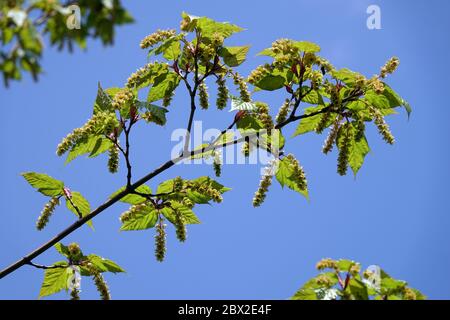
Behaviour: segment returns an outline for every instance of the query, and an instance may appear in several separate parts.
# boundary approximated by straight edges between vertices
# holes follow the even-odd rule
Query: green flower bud
[[[200,104],[201,108],[205,110],[208,109],[209,105],[208,97],[209,99],[209,97],[206,84],[203,82],[199,85],[198,90],[199,88],[199,96]]]
[[[112,145],[109,150],[108,168],[111,173],[116,173],[118,172],[119,162],[119,149],[116,145]]]
[[[417,300],[417,296],[416,294],[411,288],[405,287],[403,291],[405,301],[406,300]]]
[[[381,78],[385,78],[388,74],[391,74],[395,72],[395,71],[398,67],[400,63],[399,59],[396,57],[392,57],[391,59],[387,61],[385,65],[381,68],[380,76]]]
[[[317,275],[316,280],[315,278],[317,284],[324,287],[331,287],[333,284],[332,278],[331,280],[330,277],[324,274],[322,274],[318,276]]]
[[[395,143],[395,139],[391,132],[389,127],[387,123],[386,123],[382,114],[379,110],[371,106],[370,108],[369,106],[369,111],[380,134],[387,143],[391,145]]]
[[[116,93],[116,94],[113,99],[112,104],[113,108],[117,110],[120,110],[134,100],[134,96],[133,92],[129,89],[125,88]]]
[[[228,102],[229,92],[228,88],[226,86],[226,82],[224,77],[223,76],[219,76],[216,82],[216,83],[218,87],[218,91],[216,105],[219,110],[223,110],[227,105]]]
[[[59,197],[53,197],[44,207],[37,221],[36,226],[38,230],[42,230],[47,224],[57,205],[58,207],[59,203]]]
[[[143,49],[151,47],[158,43],[163,41],[175,35],[176,34],[176,30],[158,30],[158,31],[146,37],[141,41],[140,46]]]
[[[165,229],[166,225],[162,222],[164,222],[162,218],[160,218],[160,222],[157,224],[156,229],[157,235],[156,233],[155,240],[155,256],[157,260],[157,261],[162,262],[164,259],[166,251],[166,233]]]
[[[338,135],[339,130],[341,121],[342,120],[342,116],[338,116],[334,122],[329,133],[329,134],[326,139],[322,150],[324,154],[327,154],[332,151],[333,147],[334,144]]]

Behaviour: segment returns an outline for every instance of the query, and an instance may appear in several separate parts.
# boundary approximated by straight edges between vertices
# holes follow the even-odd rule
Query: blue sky
[[[0,267],[6,266],[44,242],[74,221],[74,216],[63,209],[58,211],[44,232],[35,231],[35,221],[46,200],[28,186],[19,174],[25,171],[44,172],[63,180],[74,190],[81,191],[95,207],[125,182],[124,170],[113,176],[107,172],[105,158],[79,159],[66,166],[55,154],[55,148],[62,137],[85,122],[91,112],[98,80],[106,87],[123,85],[129,74],[146,62],[146,53],[139,49],[138,43],[143,37],[159,28],[178,27],[181,11],[234,23],[248,29],[230,39],[229,44],[251,44],[250,60],[239,69],[244,76],[265,60],[254,55],[280,37],[313,41],[321,45],[323,55],[338,67],[348,67],[371,77],[388,58],[396,54],[401,60],[400,69],[387,81],[415,108],[409,122],[404,111],[388,120],[397,141],[393,147],[384,144],[372,126],[367,136],[372,150],[356,180],[351,176],[341,177],[336,174],[336,154],[325,156],[320,152],[323,138],[315,135],[299,137],[287,140],[287,151],[295,154],[307,171],[311,197],[310,202],[274,183],[264,205],[258,209],[252,209],[251,200],[260,178],[260,166],[228,165],[220,182],[234,189],[226,194],[224,204],[200,207],[196,211],[203,224],[188,228],[188,242],[178,244],[171,228],[168,240],[168,251],[165,263],[157,263],[154,258],[153,230],[133,233],[119,232],[119,215],[126,207],[119,204],[94,220],[95,232],[85,227],[67,237],[64,243],[78,241],[86,253],[96,253],[116,261],[127,270],[127,274],[106,276],[114,299],[285,299],[294,293],[302,283],[315,274],[314,264],[323,257],[347,258],[362,262],[364,266],[379,264],[393,276],[406,280],[431,298],[442,299],[450,298],[450,253],[448,249],[450,221],[448,195],[449,168],[448,121],[450,113],[446,100],[449,70],[448,53],[450,46],[448,39],[450,4],[446,1],[231,1],[224,2],[167,0],[162,2],[124,1],[136,20],[135,24],[118,29],[114,47],[104,48],[97,42],[89,41],[88,52],[62,53],[47,47],[43,61],[45,73],[37,85],[28,78],[8,89],[0,88],[0,106],[3,120],[0,129],[0,215]],[[170,141],[171,130],[185,126],[188,109],[185,91],[179,90],[170,109],[168,127],[139,127],[133,135],[135,177],[142,176],[169,158],[174,143]],[[36,299],[44,273],[26,266],[0,281],[0,299]],[[153,188],[160,182],[179,175],[190,179],[213,172],[209,166],[176,166],[150,183]],[[224,128],[230,121],[233,114],[211,110],[199,116],[205,128]],[[382,30],[368,30],[366,8],[371,4],[380,5],[382,15]],[[60,259],[53,248],[37,259],[35,263],[50,264]],[[86,278],[82,284],[82,298],[98,298],[94,288]],[[276,108],[282,103],[282,95],[254,95]],[[290,126],[285,133],[289,137],[296,126]],[[53,298],[65,299],[68,295],[61,293]]]

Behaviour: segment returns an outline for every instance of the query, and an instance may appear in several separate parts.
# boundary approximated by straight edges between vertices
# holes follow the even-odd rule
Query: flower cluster
[[[341,128],[343,136],[341,144],[339,147],[338,163],[337,168],[337,172],[342,176],[346,175],[348,167],[349,155],[350,155],[351,135],[351,128],[350,123],[345,123]]]
[[[407,287],[403,289],[403,293],[405,301],[406,300],[417,300],[417,296],[415,292],[410,288]]]
[[[38,230],[42,230],[47,224],[56,207],[59,205],[59,197],[54,197],[50,199],[50,200],[44,207],[37,221],[36,226]]]
[[[391,132],[389,127],[387,123],[386,123],[382,114],[378,109],[374,107],[369,107],[369,111],[380,134],[387,143],[391,145],[395,143],[395,139]]]
[[[242,154],[246,157],[249,157],[251,151],[251,147],[249,142],[247,141],[246,141],[242,144],[242,148],[241,150]]]
[[[318,134],[322,134],[323,132],[328,126],[330,122],[332,115],[332,114],[329,110],[322,115],[320,120],[316,126],[315,128],[315,132]]]
[[[160,222],[157,224],[156,229],[157,234],[155,236],[155,256],[157,260],[157,261],[162,262],[164,259],[166,251],[166,230],[165,232],[166,225],[163,220],[164,219],[160,218]]]
[[[108,168],[110,173],[116,173],[118,172],[119,162],[119,149],[116,145],[112,145],[109,149]]]
[[[274,62],[274,66],[280,69],[283,69],[285,65],[289,63],[294,59],[298,57],[300,51],[298,47],[295,46],[293,41],[288,39],[279,39],[272,43],[272,50],[275,55]]]
[[[140,47],[143,49],[151,47],[158,43],[163,41],[175,35],[176,31],[172,29],[168,29],[170,30],[158,30],[154,33],[145,37],[140,43]]]
[[[256,102],[256,107],[258,115],[259,120],[261,121],[268,134],[270,134],[272,129],[274,128],[274,124],[271,116],[269,113],[269,107],[266,103]]]
[[[349,273],[353,275],[354,276],[358,275],[360,273],[361,269],[361,265],[359,263],[355,263],[350,267],[349,272]]]
[[[209,98],[208,92],[208,88],[204,82],[203,82],[198,86],[199,92],[199,96],[200,104],[201,108],[205,110],[208,109],[209,105],[208,97]]]
[[[68,134],[57,147],[57,155],[60,156],[68,151],[75,145],[80,141],[87,138],[91,134],[96,133],[100,133],[108,135],[118,126],[117,116],[113,113],[105,112],[98,112],[90,119],[88,121],[83,127],[75,129],[72,133]]]
[[[281,106],[277,115],[275,119],[277,124],[279,124],[285,121],[287,118],[291,108],[291,103],[289,99],[286,99],[282,106]]]
[[[327,137],[324,143],[322,151],[325,155],[332,151],[333,147],[334,144],[338,135],[339,130],[341,121],[342,120],[342,116],[338,116],[335,120]]]
[[[264,172],[261,178],[258,190],[255,193],[253,200],[253,207],[257,207],[261,206],[265,199],[267,194],[268,190],[272,183],[273,176],[275,173],[275,169],[278,164],[278,160],[273,160],[269,162],[269,164],[264,168]]]
[[[385,65],[381,68],[380,76],[381,78],[385,78],[388,74],[391,74],[395,72],[395,71],[398,67],[400,63],[400,60],[396,57],[392,57],[391,59],[387,61]]]
[[[176,177],[173,181],[173,191],[176,192],[180,192],[182,190],[183,186],[183,180],[180,176]]]
[[[272,72],[273,70],[273,66],[269,64],[264,64],[266,65],[261,65],[252,71],[248,77],[247,81],[252,84],[255,85],[268,74]]]
[[[320,275],[316,277],[316,283],[321,286],[328,287],[329,287],[333,286],[333,282],[331,278],[330,280],[330,277],[324,274],[320,274]]]
[[[76,300],[80,300],[79,294],[79,290],[77,288],[73,288],[71,291],[70,296],[71,294],[71,300],[75,301]]]
[[[311,85],[313,89],[318,89],[319,87],[322,83],[323,79],[323,75],[320,71],[316,70],[315,70],[310,73],[310,75]]]
[[[116,94],[113,99],[112,103],[112,107],[117,110],[120,110],[134,100],[134,95],[132,91],[128,88],[125,88],[116,93]]]
[[[236,85],[239,87],[240,97],[240,99],[244,102],[251,102],[251,97],[250,93],[248,89],[247,83],[245,81],[242,76],[240,76],[236,71],[233,75],[234,83]]]
[[[178,210],[174,210],[175,212],[175,223],[176,233],[177,239],[181,242],[185,242],[187,237],[187,232],[186,227],[182,213]]]
[[[193,204],[192,200],[187,197],[184,197],[182,201],[182,204],[186,207],[190,209],[192,209],[194,206],[194,202]]]
[[[208,184],[197,184],[193,186],[193,190],[194,190],[198,192],[211,198],[214,202],[219,203],[221,203],[223,200],[221,193],[210,185]]]
[[[376,76],[373,77],[373,78],[369,80],[369,87],[371,87],[377,94],[381,94],[383,93],[385,88],[383,82]]]
[[[229,92],[228,88],[226,86],[226,82],[224,77],[223,76],[219,76],[216,81],[216,83],[218,87],[218,91],[216,105],[219,110],[222,110],[226,107],[228,102]]]
[[[141,85],[147,81],[152,72],[152,71],[155,67],[162,68],[168,68],[167,64],[162,64],[158,62],[153,62],[155,63],[149,63],[143,67],[140,68],[129,77],[126,84],[126,87],[131,88],[139,87]]]
[[[329,269],[337,269],[338,267],[337,262],[329,258],[324,258],[326,259],[323,259],[316,264],[316,269],[320,270]]]
[[[136,213],[140,212],[148,206],[148,202],[143,202],[145,203],[134,205],[132,205],[128,210],[121,214],[120,218],[119,218],[122,223],[124,223],[127,221],[128,221],[134,217]]]

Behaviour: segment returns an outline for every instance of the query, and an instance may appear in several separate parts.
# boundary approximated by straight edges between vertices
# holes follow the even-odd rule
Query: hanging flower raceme
[[[199,85],[198,90],[199,88],[199,96],[200,104],[201,108],[205,110],[208,109],[209,105],[208,97],[209,99],[208,89],[205,83],[203,82]]]
[[[175,209],[174,211],[175,217],[175,223],[176,233],[177,239],[181,242],[185,242],[187,238],[187,232],[185,223],[184,218],[180,210]]]
[[[285,121],[287,118],[291,108],[291,103],[289,99],[286,99],[285,101],[279,110],[279,111],[276,117],[276,123],[279,124]]]
[[[237,85],[240,93],[240,99],[244,102],[251,102],[251,97],[250,93],[248,89],[247,83],[245,81],[242,76],[241,76],[236,72],[233,73],[234,84]]]
[[[320,270],[331,269],[338,269],[338,265],[337,262],[329,258],[324,258],[326,259],[323,259],[316,264],[316,269]]]
[[[194,207],[194,202],[193,204],[192,200],[187,197],[184,197],[182,201],[182,204],[188,208],[191,209]]]
[[[164,63],[156,62],[152,62],[154,63],[149,63],[145,65],[145,66],[138,69],[137,71],[130,75],[127,81],[126,86],[128,88],[136,88],[145,83],[149,80],[149,78],[152,74],[153,69],[154,70],[163,70],[168,68],[168,65]]]
[[[269,107],[266,103],[257,102],[256,105],[258,116],[258,117],[263,124],[265,129],[266,130],[269,135],[274,127],[274,124],[271,116],[269,113]]]
[[[298,161],[292,154],[288,154],[286,157],[289,161],[292,171],[292,180],[296,182],[298,188],[303,191],[307,190],[307,182],[306,175],[303,168]]]
[[[373,89],[377,94],[381,94],[383,93],[385,88],[383,82],[377,77],[379,76],[374,76],[373,78],[368,81],[369,87]]]
[[[44,207],[38,219],[36,225],[37,230],[41,230],[47,225],[50,218],[56,208],[59,204],[59,197],[54,197],[50,199],[50,200]]]
[[[246,141],[242,144],[242,148],[241,150],[242,154],[246,157],[249,157],[251,151],[251,147],[249,142],[247,141]]]
[[[157,260],[157,261],[162,262],[164,259],[166,251],[166,234],[165,227],[166,229],[166,224],[164,224],[164,221],[160,216],[160,220],[156,227],[156,231],[157,233],[155,236],[155,256]]]
[[[251,72],[247,80],[247,81],[253,85],[255,85],[261,80],[268,74],[272,72],[274,68],[273,67],[273,66],[269,64],[265,64],[259,66]]]
[[[146,37],[141,41],[140,46],[143,49],[151,47],[158,43],[163,41],[175,35],[176,34],[176,30],[170,29],[168,30],[159,30],[152,34]]]
[[[213,157],[213,164],[214,170],[216,177],[220,177],[221,176],[222,160],[222,154],[221,150],[214,150]]]
[[[315,132],[318,134],[322,134],[325,129],[326,129],[331,119],[332,115],[332,113],[328,110],[322,115],[320,120],[318,124],[317,124],[315,128]]]
[[[255,193],[253,200],[253,206],[255,207],[259,207],[264,201],[266,197],[269,187],[271,186],[273,177],[275,173],[277,164],[278,164],[278,160],[277,159],[269,162],[269,164],[264,168],[264,172],[261,178],[258,190]]]
[[[173,191],[176,192],[176,193],[181,191],[183,187],[183,179],[180,177],[176,177],[173,181]]]
[[[128,221],[134,217],[136,213],[140,212],[148,206],[150,204],[147,202],[143,202],[145,203],[134,205],[132,205],[128,210],[121,214],[120,218],[119,218],[122,223],[124,223],[127,221]]]
[[[219,203],[223,202],[223,198],[220,192],[208,184],[195,184],[192,186],[192,190],[196,191],[211,198],[214,202]]]
[[[387,143],[391,145],[395,143],[395,139],[391,132],[389,127],[387,123],[386,123],[382,114],[377,108],[371,106],[370,108],[369,106],[369,111],[380,134]]]
[[[224,76],[219,76],[216,81],[216,83],[218,87],[218,91],[216,105],[219,110],[223,110],[227,105],[229,96],[229,91],[226,85],[226,81]]]
[[[342,120],[342,116],[337,116],[325,141],[322,150],[324,154],[327,154],[332,151],[333,147],[334,144],[338,135],[339,130],[341,121]]]
[[[112,103],[112,107],[117,110],[120,110],[134,100],[134,95],[132,91],[128,88],[125,88],[116,93],[113,99]]]
[[[94,283],[99,293],[102,300],[111,300],[110,292],[106,282],[103,277],[102,275],[97,268],[90,263],[89,262],[86,266],[89,272],[92,276],[94,281]]]
[[[346,175],[348,167],[349,155],[350,155],[351,133],[351,127],[350,123],[346,122],[341,128],[343,137],[341,142],[339,146],[339,150],[338,161],[337,172],[342,176]]]
[[[108,168],[111,174],[112,173],[116,173],[118,172],[119,162],[119,149],[116,145],[112,145],[109,149]]]

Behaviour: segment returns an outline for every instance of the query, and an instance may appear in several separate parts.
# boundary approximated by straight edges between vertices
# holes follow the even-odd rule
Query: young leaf
[[[150,112],[151,116],[151,121],[159,125],[165,125],[167,121],[166,117],[166,113],[170,111],[165,108],[163,108],[147,102],[139,102],[139,104],[140,108]]]
[[[137,205],[143,203],[147,200],[146,198],[139,195],[133,194],[129,194],[125,196],[119,201],[133,205]],[[149,195],[152,194],[151,188],[146,185],[142,185],[135,189],[136,192]],[[122,187],[111,195],[109,198],[111,199],[117,195],[125,190],[126,190],[126,186]]]
[[[94,106],[94,114],[95,114],[101,111],[109,111],[113,109],[112,106],[112,102],[111,98],[102,88],[99,82],[98,85],[98,90],[96,100]]]
[[[238,66],[243,63],[246,59],[247,54],[249,50],[250,46],[239,46],[237,47],[224,47],[220,49],[219,54],[224,60],[225,64],[229,66],[230,67],[234,67]]]
[[[292,137],[293,137],[307,133],[315,130],[315,129],[320,122],[323,116],[323,112],[315,115],[301,119],[299,123],[297,128]],[[315,113],[320,111],[325,107],[321,106],[306,108],[303,114],[307,115]],[[326,126],[330,126],[333,122],[335,118],[336,117],[332,114],[330,118],[329,123],[326,124]]]
[[[67,258],[69,258],[70,254],[68,247],[59,242],[54,245],[55,248],[59,253]]]
[[[63,194],[64,183],[49,176],[45,174],[38,173],[32,172],[28,172],[26,173],[22,173],[22,175],[32,187],[36,188],[38,192],[42,193],[44,195],[52,197],[59,196]]]
[[[73,146],[69,153],[65,162],[66,165],[76,158],[83,155],[88,154],[89,158],[93,158],[103,153],[107,152],[110,148],[112,144],[110,140],[104,137],[96,135],[91,135],[85,140],[79,141],[77,144]]]
[[[72,192],[71,193],[71,203],[70,201],[66,199],[66,204],[67,208],[71,211],[78,217],[80,212],[82,216],[83,217],[87,215],[91,212],[90,203],[78,192],[74,191]],[[87,223],[91,228],[92,226],[92,221],[88,221]],[[73,203],[74,205],[71,204]]]
[[[351,293],[356,300],[369,300],[368,290],[366,285],[362,281],[355,278],[352,278],[349,283],[349,288]]]
[[[180,80],[179,76],[175,73],[171,71],[167,71],[166,73],[163,73],[156,77],[148,95],[147,102],[152,102],[157,101],[171,94],[176,89],[178,85]]]
[[[61,261],[54,264],[56,266],[62,266],[57,268],[53,268],[45,270],[44,278],[39,295],[39,297],[42,297],[51,295],[61,291],[62,290],[68,290],[68,282],[69,278],[73,275],[73,269],[69,268],[67,262]]]
[[[309,53],[315,53],[320,51],[321,50],[320,46],[314,43],[306,41],[294,41],[294,46],[295,46],[301,50],[301,51]]]

